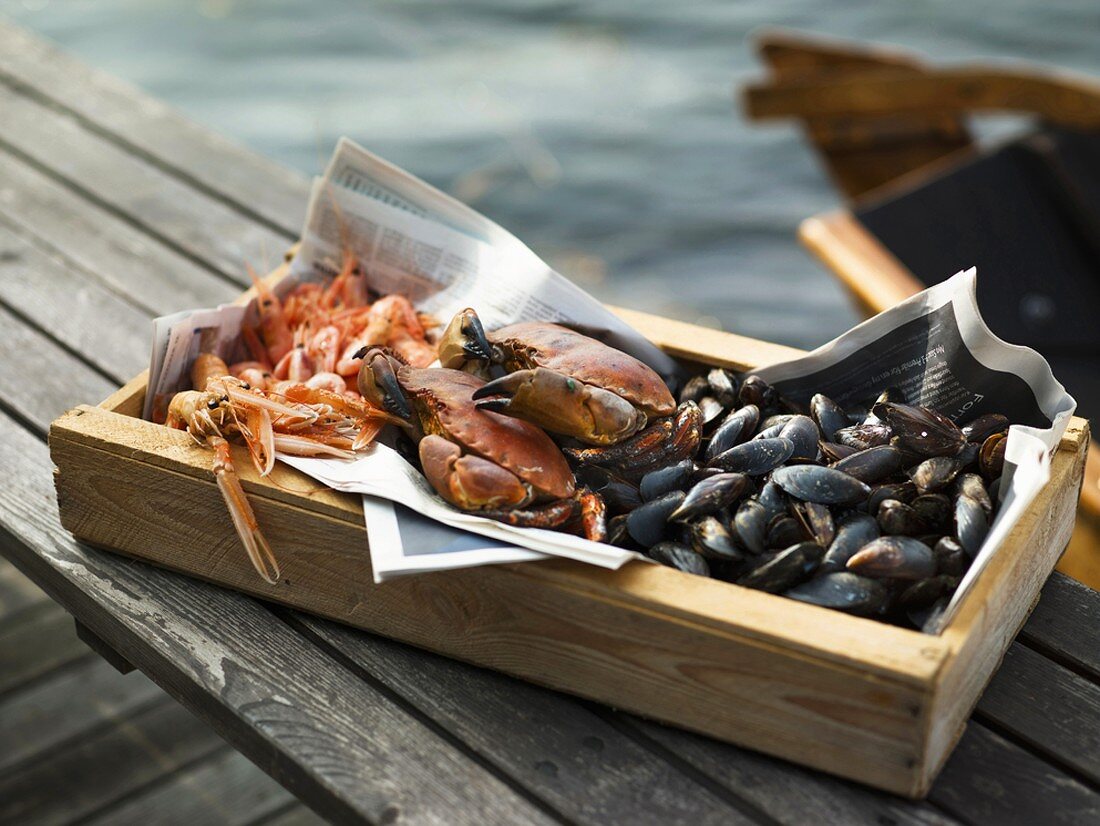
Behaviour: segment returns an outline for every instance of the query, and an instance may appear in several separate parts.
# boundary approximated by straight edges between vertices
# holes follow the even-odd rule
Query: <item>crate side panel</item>
[[[952,750],[969,715],[1038,598],[1040,592],[1072,534],[1089,438],[1088,422],[1075,418],[1059,451],[1054,456],[1050,480],[1001,549],[984,570],[954,620],[941,636],[953,651],[937,685],[928,723],[930,727],[920,793],[928,788]]]

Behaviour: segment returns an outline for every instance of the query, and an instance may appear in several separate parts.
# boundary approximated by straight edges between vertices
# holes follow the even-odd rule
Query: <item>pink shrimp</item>
[[[260,334],[270,361],[277,364],[293,346],[293,338],[280,300],[256,274],[251,267],[247,266],[248,273],[253,282],[257,295],[256,303],[260,322]]]
[[[313,373],[312,363],[305,348],[301,346],[296,346],[289,350],[275,367],[272,372],[273,378],[277,380],[288,379],[293,382],[298,383],[303,382],[309,378]]]
[[[338,374],[330,371],[316,373],[308,379],[305,383],[307,387],[324,389],[334,393],[343,394],[347,392],[347,384],[344,378]]]
[[[360,363],[354,356],[364,347],[388,344],[395,334],[395,329],[404,328],[405,333],[414,338],[423,339],[424,335],[416,310],[405,296],[397,294],[391,294],[385,296],[371,306],[365,327],[347,343],[336,365],[336,372],[344,376],[358,374]]]
[[[339,328],[330,324],[321,328],[311,336],[307,345],[307,350],[315,369],[319,373],[331,373],[335,371],[336,363],[340,354],[340,346],[342,337]]]

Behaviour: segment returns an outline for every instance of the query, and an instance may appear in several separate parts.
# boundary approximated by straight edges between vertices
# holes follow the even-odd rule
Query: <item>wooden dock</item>
[[[0,454],[0,552],[166,691],[162,693],[139,672],[119,676],[75,639],[70,618],[6,567],[0,571],[0,681],[0,783],[0,823],[293,823],[310,818],[291,795],[328,820],[361,823],[873,823],[910,824],[1095,822],[1100,816],[1100,594],[1057,574],[1047,584],[1037,607],[980,701],[956,750],[925,801],[913,802],[440,657],[82,546],[59,526],[46,433],[53,418],[76,404],[98,401],[145,365],[152,316],[230,299],[243,287],[242,261],[271,264],[299,232],[309,181],[208,133],[122,83],[90,70],[22,30],[0,24]]]
[[[272,826],[302,826],[324,822],[139,671],[123,675],[78,638],[72,617],[4,559],[0,562],[0,824],[56,823],[261,824]]]

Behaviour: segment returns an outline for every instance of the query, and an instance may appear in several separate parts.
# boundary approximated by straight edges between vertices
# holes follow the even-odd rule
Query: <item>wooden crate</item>
[[[280,464],[267,480],[257,476],[242,447],[234,455],[252,504],[282,566],[284,581],[269,586],[256,575],[239,544],[211,475],[211,456],[186,435],[139,419],[147,378],[141,374],[98,406],[79,406],[52,423],[49,440],[63,525],[82,541],[351,625],[907,796],[923,796],[953,747],[974,704],[1024,620],[1070,536],[1088,439],[1088,422],[1074,418],[1053,460],[1052,478],[942,635],[930,636],[646,563],[630,563],[617,573],[561,559],[413,576],[374,585],[359,497],[317,489],[316,482]],[[796,356],[799,351],[622,309],[619,314],[678,359],[743,369]]]

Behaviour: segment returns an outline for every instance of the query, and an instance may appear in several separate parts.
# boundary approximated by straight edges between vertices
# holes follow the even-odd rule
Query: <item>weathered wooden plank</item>
[[[0,627],[0,697],[64,665],[88,656],[92,653],[76,636],[72,626],[72,619],[63,609],[51,603],[44,603],[28,609]]]
[[[36,586],[4,558],[0,557],[0,627],[7,620],[25,609],[48,601],[48,597]]]
[[[255,223],[215,198],[209,197],[96,134],[75,118],[35,102],[0,84],[0,106],[6,115],[0,122],[0,147],[79,193],[82,197],[110,211],[185,256],[210,266],[226,277],[242,283],[244,262],[273,265],[282,255],[288,242],[287,236]]]
[[[125,726],[111,727],[40,760],[0,776],[0,821],[7,823],[61,823],[76,820],[195,759],[222,747],[219,737],[205,727],[195,725],[192,715],[166,697],[163,702],[131,716]]]
[[[301,804],[295,804],[269,817],[255,821],[255,826],[321,826],[325,823],[321,818]]]
[[[309,185],[304,177],[186,119],[161,102],[117,78],[91,68],[36,35],[11,25],[0,24],[0,79],[27,94],[64,108],[121,146],[179,175],[195,186],[218,192],[222,200],[235,201],[239,210],[296,235],[303,221]]]
[[[1100,621],[1100,593],[1068,577],[1057,573],[1052,576],[1043,589],[1040,599],[1020,635],[1022,642],[1084,674],[1094,681],[1100,681]]]
[[[0,414],[0,461],[18,483],[0,490],[0,537],[6,552],[46,590],[184,704],[217,728],[229,741],[310,805],[332,819],[395,817],[445,823],[456,816],[508,822],[547,821],[546,815],[459,749],[439,737],[350,672],[341,667],[251,599],[78,545],[59,527],[46,446],[8,418]]]
[[[621,724],[637,731],[639,736],[657,743],[677,759],[699,771],[714,783],[729,789],[766,817],[785,824],[849,824],[853,823],[908,824],[941,824],[956,823],[954,819],[924,803],[910,801],[843,781],[728,744],[653,722],[623,715]]]
[[[100,637],[77,618],[74,622],[75,632],[78,638],[118,672],[125,675],[131,673],[135,670],[134,666],[114,649],[109,643]]]
[[[164,693],[142,674],[122,676],[99,657],[85,657],[80,663],[59,672],[27,689],[8,695],[0,705],[0,742],[5,744],[0,751],[0,773],[57,749],[64,743],[84,735],[93,729],[110,726],[162,697]]]
[[[119,804],[103,807],[83,823],[104,826],[116,826],[120,824],[157,824],[161,826],[199,824],[203,826],[244,826],[278,813],[294,802],[293,796],[240,754],[229,749],[224,750],[180,771],[148,790],[129,797]]]
[[[51,421],[69,408],[89,399],[104,398],[113,388],[112,382],[88,369],[81,361],[36,330],[29,327],[5,308],[0,305],[0,328],[5,332],[0,341],[0,408],[11,411],[22,420],[29,422],[44,433]],[[13,495],[17,491],[14,486],[8,489]]]
[[[980,724],[971,722],[928,797],[931,802],[966,821],[974,823],[993,823],[1004,826],[1062,823],[1069,824],[1096,823],[1100,817],[1100,794]]]
[[[5,209],[0,219],[24,235],[33,237],[40,246],[64,257],[65,262],[83,274],[90,274],[125,299],[158,314],[166,314],[183,308],[212,306],[235,298],[238,291],[223,278],[160,243],[125,220],[87,200],[70,188],[9,154],[0,152],[0,196],[5,204],[18,204],[18,208]]]
[[[501,769],[538,794],[567,819],[585,823],[631,822],[636,823],[751,823],[733,805],[687,777],[573,699],[498,674],[416,650],[397,643],[302,615],[297,619],[371,675]]]
[[[133,374],[148,366],[149,358],[151,317],[70,264],[41,250],[6,227],[0,225],[0,302],[19,311],[29,321],[103,371],[115,375]]]
[[[1100,785],[1100,685],[1079,676],[1023,645],[1015,644],[1010,647],[998,672],[987,688],[977,707],[981,717],[995,723],[1003,731],[1026,743],[1031,750],[1053,758]]]

